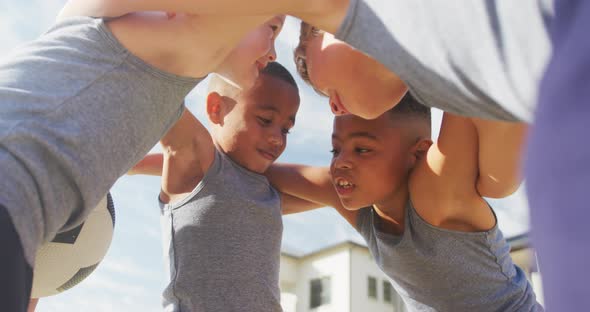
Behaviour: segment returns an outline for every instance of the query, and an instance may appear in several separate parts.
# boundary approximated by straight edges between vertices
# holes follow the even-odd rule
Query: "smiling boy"
[[[129,173],[162,175],[162,188],[159,196],[162,215],[164,250],[169,270],[169,280],[164,295],[164,309],[173,311],[280,311],[279,264],[282,229],[282,214],[316,208],[321,205],[279,193],[262,174],[285,150],[289,130],[294,126],[299,103],[299,95],[295,81],[286,69],[277,63],[270,63],[262,71],[253,88],[242,92],[218,77],[212,78],[207,99],[207,113],[211,126],[210,132],[187,110],[161,141],[165,153],[148,155]]]
[[[37,39],[18,48],[0,64],[0,97],[3,103],[0,107],[0,174],[3,178],[0,193],[0,246],[8,256],[0,258],[0,275],[5,280],[0,290],[0,302],[7,311],[26,311],[29,300],[32,272],[36,250],[44,242],[53,238],[57,232],[69,229],[82,222],[117,179],[136,163],[160,138],[182,114],[184,97],[199,83],[202,77],[213,71],[218,71],[242,87],[249,87],[254,83],[259,69],[275,58],[274,41],[282,26],[285,16],[214,18],[181,15],[171,20],[162,13],[142,13],[109,20],[80,17],[65,18]]]

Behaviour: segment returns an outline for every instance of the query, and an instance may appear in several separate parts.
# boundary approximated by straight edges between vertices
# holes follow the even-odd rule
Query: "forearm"
[[[182,15],[169,20],[163,13],[152,13],[131,14],[108,22],[109,28],[122,45],[133,54],[153,66],[167,72],[182,76],[197,77],[203,77],[216,69],[239,41],[244,34],[242,27],[250,29],[262,22],[262,18],[245,18],[238,20],[228,20],[228,18],[219,18]],[[211,31],[220,29],[221,25],[227,25],[222,31]]]
[[[57,18],[58,21],[72,16],[82,16],[105,17],[118,17],[129,13],[143,11],[145,10],[131,10],[141,1],[125,0],[69,0],[60,11]]]
[[[283,193],[291,195],[302,199],[321,204],[325,206],[330,206],[335,207],[341,205],[331,181],[331,176],[327,167],[316,167],[292,164],[273,164],[265,174],[273,186]]]
[[[170,19],[163,12],[145,12],[126,15],[116,19],[109,20],[107,24],[113,34],[122,45],[134,55],[151,65],[161,70],[181,76],[196,77],[203,77],[210,73],[215,72],[238,43],[247,33],[270,18],[266,15],[232,16],[195,15],[179,14],[174,18]],[[86,6],[86,0],[71,0],[60,16],[62,18],[74,15],[87,15],[91,16],[112,15],[120,15],[123,11],[113,14],[102,12],[103,8],[96,9],[92,5]],[[102,0],[90,0],[90,3],[102,3]]]
[[[294,16],[329,32],[333,33],[337,31],[347,12],[349,0],[253,0],[247,1],[237,0],[107,0],[70,0],[62,10],[59,18],[78,15],[108,17],[116,17],[135,12],[150,11],[175,12],[202,15],[249,16],[269,16],[286,14]]]
[[[332,207],[355,228],[356,226],[357,211],[350,211],[343,207],[331,181],[331,176],[328,167],[317,167],[289,164],[273,164],[265,174],[271,183],[283,193],[288,193],[288,196],[283,196],[283,214],[299,212],[310,210],[326,206]]]
[[[290,195],[289,194],[281,193],[282,213],[283,215],[296,213],[308,211],[313,210],[319,208],[325,207],[326,205],[307,200]]]

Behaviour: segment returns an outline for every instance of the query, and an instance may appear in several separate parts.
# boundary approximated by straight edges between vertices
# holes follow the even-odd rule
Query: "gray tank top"
[[[214,162],[202,180],[186,198],[178,202],[167,205],[161,203],[164,252],[169,272],[169,281],[163,295],[165,311],[281,311],[280,301],[279,276],[280,250],[283,226],[279,193],[272,187],[265,176],[250,171],[233,162],[228,156],[216,150]]]
[[[336,35],[342,40],[374,57],[404,80],[412,93],[421,103],[457,114],[492,119],[531,121],[535,106],[538,85],[551,52],[548,30],[553,16],[553,0],[465,0],[443,1],[423,0],[401,1],[366,0],[351,0],[347,16]]]
[[[118,42],[102,19],[75,17],[59,23],[37,39],[18,48],[0,64],[0,203],[6,207],[19,234],[27,260],[32,265],[36,247],[44,240],[52,239],[59,230],[67,230],[79,225],[104,196],[115,181],[143,157],[159,140],[182,114],[184,98],[200,80],[172,75],[151,66],[132,54]]]
[[[371,252],[381,270],[389,277],[394,287],[403,299],[410,311],[484,312],[489,311],[544,311],[537,301],[532,288],[522,270],[513,264],[509,251],[509,247],[497,225],[489,231],[470,233],[447,230],[435,227],[425,222],[417,213],[409,201],[406,208],[405,230],[401,237],[380,231],[378,225],[380,219],[372,207],[359,210],[357,228],[366,241]]]

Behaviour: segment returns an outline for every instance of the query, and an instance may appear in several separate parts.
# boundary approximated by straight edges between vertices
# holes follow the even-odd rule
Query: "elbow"
[[[479,178],[477,184],[477,190],[480,196],[490,198],[503,198],[511,195],[519,189],[522,180],[516,179],[509,181],[500,181],[490,178],[485,179]]]
[[[126,3],[119,0],[94,0],[90,1],[86,0],[69,0],[58,14],[56,19],[58,22],[70,17],[77,16],[107,17],[118,17],[132,12],[126,12],[124,4]]]

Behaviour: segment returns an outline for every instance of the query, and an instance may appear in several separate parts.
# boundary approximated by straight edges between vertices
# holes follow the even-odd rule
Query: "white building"
[[[348,241],[307,254],[295,254],[291,252],[283,251],[281,257],[280,285],[282,293],[281,301],[285,312],[305,312],[309,311],[318,312],[381,312],[404,311],[402,300],[394,291],[386,276],[381,272],[371,257],[367,247],[350,241]]]
[[[306,254],[301,254],[283,249],[281,257],[280,285],[281,289],[281,299],[284,312],[391,312],[406,311],[402,300],[393,289],[387,278],[379,269],[373,260],[366,246],[351,241],[347,241]],[[520,235],[507,240],[511,245],[511,254],[515,263],[523,269],[529,278],[541,304],[543,300],[540,278],[534,263],[534,252],[528,245],[528,239],[526,235]]]

